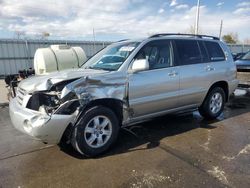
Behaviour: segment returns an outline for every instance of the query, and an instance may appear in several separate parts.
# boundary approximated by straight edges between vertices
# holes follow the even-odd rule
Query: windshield
[[[249,52],[245,54],[241,59],[244,60],[250,60],[250,52]]]
[[[128,57],[140,43],[141,42],[124,42],[122,43],[114,44],[107,47],[102,50],[95,55],[86,62],[82,67],[82,68],[89,69],[101,69],[111,71],[118,70],[119,68],[125,61]]]

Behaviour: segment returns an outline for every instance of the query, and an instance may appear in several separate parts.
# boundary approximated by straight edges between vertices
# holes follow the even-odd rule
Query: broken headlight
[[[37,92],[39,93],[34,93],[30,99],[27,105],[27,108],[38,111],[45,112],[48,114],[53,112],[55,109],[59,107],[60,103],[60,101],[57,95],[53,93],[45,93]]]

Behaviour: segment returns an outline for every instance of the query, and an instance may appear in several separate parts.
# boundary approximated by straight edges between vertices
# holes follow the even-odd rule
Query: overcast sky
[[[20,31],[25,32],[27,36],[31,38],[44,32],[50,33],[50,38],[59,39],[92,40],[93,27],[95,30],[97,40],[117,40],[127,38],[135,38],[148,36],[148,35],[161,32],[186,32],[190,31],[190,27],[195,24],[195,16],[197,0],[90,0],[18,0],[0,0],[0,38],[13,38],[15,31]],[[223,18],[224,23],[223,28],[223,35],[232,32],[237,32],[240,39],[250,38],[250,0],[201,0],[201,4],[200,27],[203,34],[219,35],[220,22]]]

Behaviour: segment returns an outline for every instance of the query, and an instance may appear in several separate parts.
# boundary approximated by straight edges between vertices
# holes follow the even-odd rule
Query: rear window
[[[193,40],[175,40],[176,48],[178,53],[180,64],[180,65],[184,65],[195,64],[202,63],[202,58],[199,47],[197,41]]]
[[[223,61],[225,60],[225,56],[223,51],[217,42],[204,41],[204,43],[208,52],[210,61]]]

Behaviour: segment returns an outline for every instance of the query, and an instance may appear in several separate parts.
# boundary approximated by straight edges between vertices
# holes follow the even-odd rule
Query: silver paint
[[[218,41],[226,55],[226,61],[182,66],[177,66],[166,68],[150,70],[133,73],[130,70],[135,56],[140,49],[147,43],[154,40],[171,39],[176,39],[173,37],[160,37],[156,39],[151,38],[141,41],[141,43],[130,55],[127,59],[117,71],[110,71],[83,69],[68,70],[54,73],[44,76],[37,76],[29,78],[21,82],[19,87],[27,91],[27,99],[31,96],[33,92],[49,92],[52,86],[63,81],[69,80],[75,80],[66,85],[58,96],[63,99],[73,93],[75,97],[63,103],[54,113],[49,115],[51,120],[43,126],[44,128],[50,126],[50,132],[57,131],[61,134],[50,134],[46,135],[46,139],[40,139],[53,142],[60,140],[62,134],[70,122],[74,125],[80,111],[78,109],[74,114],[66,116],[57,114],[58,110],[67,107],[67,103],[77,99],[80,103],[80,108],[83,109],[91,102],[98,99],[114,99],[120,101],[123,105],[122,109],[123,113],[122,125],[125,126],[150,119],[157,116],[182,110],[199,107],[203,101],[210,87],[215,83],[219,81],[225,81],[229,87],[229,95],[233,92],[239,83],[236,77],[236,67],[233,61],[228,48],[224,43]],[[44,116],[44,113],[30,110],[26,108],[27,100],[21,107],[14,98],[10,106],[10,111],[12,122],[18,129],[23,131],[24,124],[29,121],[35,116]],[[33,127],[34,132],[38,132],[36,127]],[[60,119],[60,117],[65,118],[63,123]],[[31,130],[30,135],[36,137]],[[18,110],[18,117],[14,117],[17,113],[16,110]],[[43,132],[40,128],[39,131]]]

